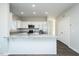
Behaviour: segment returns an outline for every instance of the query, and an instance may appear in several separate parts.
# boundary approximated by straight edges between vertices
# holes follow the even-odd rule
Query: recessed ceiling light
[[[33,12],[34,16],[36,13],[37,12]]]
[[[32,7],[35,7],[37,5],[33,4]]]
[[[21,14],[23,15],[24,13],[22,10]]]
[[[45,13],[46,14],[48,14],[47,10]]]

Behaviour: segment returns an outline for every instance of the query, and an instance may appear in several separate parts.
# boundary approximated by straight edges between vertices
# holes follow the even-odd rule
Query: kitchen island
[[[51,36],[47,35],[34,35],[36,34],[32,35],[21,34],[17,35],[12,35],[9,40],[9,47],[8,54],[21,54],[34,55],[52,55],[57,53],[56,42],[56,37]]]

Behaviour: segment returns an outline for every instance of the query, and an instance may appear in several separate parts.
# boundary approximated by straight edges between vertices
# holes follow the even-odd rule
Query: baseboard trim
[[[79,54],[79,51],[78,51],[70,46],[67,46],[75,52]]]

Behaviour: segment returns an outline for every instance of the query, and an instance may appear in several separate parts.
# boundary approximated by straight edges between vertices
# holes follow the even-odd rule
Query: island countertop
[[[29,35],[25,34],[18,34],[14,35],[11,35],[10,38],[49,38],[56,39],[58,37],[56,36],[45,34],[37,35],[39,34],[33,34]]]

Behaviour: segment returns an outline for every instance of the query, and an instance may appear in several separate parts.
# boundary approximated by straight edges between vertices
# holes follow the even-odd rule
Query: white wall
[[[9,4],[2,4],[4,3],[0,4],[0,37],[8,37],[9,35],[9,33],[8,23],[9,17]]]
[[[20,28],[21,26],[21,19],[20,21],[21,18],[17,16],[16,16],[12,13],[10,11],[10,16],[9,23],[9,27],[10,31],[16,31],[16,28]]]
[[[8,27],[9,19],[9,4],[5,3],[0,3],[0,54],[6,54],[8,51],[8,43],[7,39],[9,39],[6,37],[9,37],[9,25]]]
[[[70,27],[71,30],[70,35],[71,33],[70,37],[71,35],[70,39],[70,43],[71,47],[79,53],[79,45],[78,47],[79,43],[79,4],[77,5],[73,8],[72,7],[70,14],[69,12],[70,18],[71,22],[70,20],[71,28]]]
[[[62,15],[57,19],[58,20],[57,22],[59,23],[57,25],[58,25],[58,28],[57,29],[58,29],[58,32],[62,31],[64,27],[65,28],[65,30],[70,30],[70,31],[68,31],[68,32],[70,32],[70,39],[67,38],[69,37],[69,33],[67,33],[67,31],[64,31],[64,33],[67,33],[66,35],[63,36],[64,39],[62,40],[62,38],[61,39],[58,38],[60,40],[66,43],[65,44],[67,44],[68,45],[66,41],[69,40],[68,42],[70,41],[70,46],[68,46],[74,50],[79,53],[79,46],[78,46],[79,45],[79,4],[77,4],[67,11],[63,13],[63,15]],[[61,18],[63,15],[67,15],[64,18]],[[69,22],[70,24],[68,25],[68,23],[66,21],[71,21]],[[70,29],[68,29],[68,26]],[[67,17],[69,17],[67,18]],[[70,18],[68,19],[68,18]],[[65,25],[65,24],[67,24]],[[59,20],[60,19],[60,20]],[[65,22],[66,22],[66,23]],[[67,25],[67,26],[66,25]],[[59,33],[58,34],[59,34]]]
[[[11,31],[16,30],[16,22],[17,21],[13,20],[13,15],[10,11],[10,15],[9,24],[9,30]]]
[[[21,17],[14,15],[13,16],[13,21],[15,22],[15,26],[16,28],[20,28],[21,26]]]
[[[55,26],[56,21],[52,16],[48,16],[47,18],[47,22],[48,26],[47,24],[48,28],[48,34],[51,35],[55,36],[55,30],[56,24]]]
[[[27,21],[46,21],[46,17],[23,17],[22,20]]]

